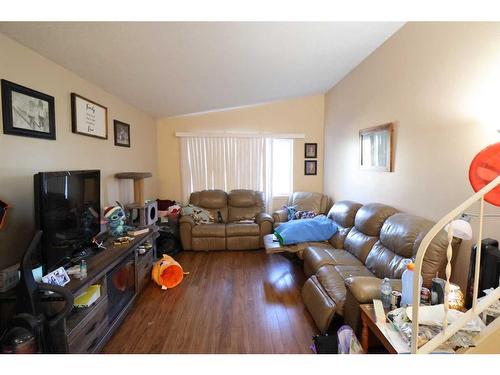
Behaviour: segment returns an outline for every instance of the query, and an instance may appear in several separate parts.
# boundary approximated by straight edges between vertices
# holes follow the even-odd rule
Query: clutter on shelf
[[[422,346],[442,331],[442,323],[444,318],[445,310],[443,304],[431,306],[426,306],[420,305],[419,310],[420,314],[419,319],[418,346]],[[451,352],[461,348],[474,347],[474,336],[480,333],[485,326],[484,322],[480,319],[476,317],[476,319],[471,320],[468,324],[452,336],[436,350],[439,352]],[[412,306],[407,307],[403,307],[393,310],[386,315],[388,319],[400,334],[403,339],[410,347],[412,336],[412,324],[411,320],[412,312]],[[447,314],[449,325],[462,317],[464,313],[457,310],[450,309]]]

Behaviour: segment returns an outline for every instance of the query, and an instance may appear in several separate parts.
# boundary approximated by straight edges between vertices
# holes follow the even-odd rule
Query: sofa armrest
[[[195,221],[192,217],[188,215],[180,216],[179,223],[179,227],[181,243],[184,250],[192,250],[192,229],[195,225]]]
[[[269,221],[272,225],[274,221],[272,216],[270,214],[261,212],[263,213],[261,213],[257,214],[255,219],[256,223],[260,225],[262,223],[265,221]]]
[[[280,210],[275,211],[272,215],[275,223],[280,223],[289,221],[288,220],[288,210],[284,209],[280,209]]]
[[[184,215],[180,217],[179,222],[180,226],[182,224],[190,224],[192,226],[196,225],[195,224],[195,222],[192,216],[186,215]]]
[[[262,249],[263,248],[265,247],[264,242],[264,236],[265,236],[272,233],[274,220],[273,219],[270,214],[264,213],[259,213],[256,216],[255,222],[259,225],[259,245]]]
[[[345,283],[346,287],[349,291],[355,298],[360,304],[365,303],[371,303],[375,299],[380,299],[380,289],[382,281],[383,280],[375,277],[363,276],[358,276],[354,277],[346,278]],[[400,279],[392,279],[390,280],[393,290],[401,291],[402,287]]]

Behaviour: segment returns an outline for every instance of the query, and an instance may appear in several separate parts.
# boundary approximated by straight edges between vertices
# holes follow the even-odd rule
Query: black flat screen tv
[[[85,170],[81,171],[42,172],[34,175],[35,189],[35,211],[37,228],[43,230],[42,245],[42,255],[45,271],[48,272],[58,267],[66,265],[76,253],[81,252],[100,231],[100,170]]]

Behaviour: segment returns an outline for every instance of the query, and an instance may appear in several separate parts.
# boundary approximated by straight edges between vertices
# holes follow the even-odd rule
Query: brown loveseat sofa
[[[359,327],[359,305],[363,303],[371,303],[374,298],[380,298],[380,283],[386,277],[390,279],[394,290],[401,290],[401,277],[405,267],[405,260],[414,256],[422,239],[434,223],[419,217],[403,213],[389,206],[375,203],[364,205],[355,202],[344,201],[333,204],[328,216],[337,223],[339,230],[325,245],[307,247],[303,253],[304,263],[304,270],[308,278],[302,289],[302,297],[318,328],[322,333],[327,332],[335,315],[340,317],[356,331]],[[424,285],[430,286],[432,277],[443,270],[446,261],[447,235],[442,231],[432,242],[426,254],[422,270]]]
[[[263,247],[263,236],[272,232],[273,220],[271,216],[265,212],[264,198],[263,193],[251,190],[233,190],[228,193],[221,190],[206,190],[192,193],[190,197],[190,204],[203,208],[209,211],[215,219],[215,223],[196,225],[192,217],[188,216],[180,216],[180,236],[184,250],[243,250],[258,249]],[[217,222],[220,213],[223,222]],[[242,220],[253,220],[242,224]]]

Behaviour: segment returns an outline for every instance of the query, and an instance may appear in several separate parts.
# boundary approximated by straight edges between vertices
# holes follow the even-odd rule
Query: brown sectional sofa
[[[413,215],[402,213],[392,207],[376,203],[364,205],[348,201],[334,203],[328,215],[339,226],[339,230],[326,245],[307,247],[303,254],[305,272],[308,278],[302,289],[302,297],[320,332],[327,332],[335,316],[340,317],[356,331],[359,327],[359,305],[363,303],[371,303],[374,298],[380,298],[380,284],[384,277],[390,278],[393,289],[401,290],[401,278],[406,259],[411,258],[415,255],[419,245],[425,235],[434,224],[430,221]],[[432,242],[425,257],[422,272],[425,286],[429,286],[434,275],[442,272],[446,261],[447,236],[443,231]]]
[[[180,236],[184,250],[198,250],[202,251],[217,250],[249,250],[263,248],[263,236],[272,232],[273,220],[271,216],[264,212],[265,208],[263,193],[251,190],[238,189],[227,193],[221,190],[206,190],[192,193],[190,197],[190,203],[208,210],[216,220],[215,223],[195,225],[193,218],[189,216],[180,216]],[[254,219],[253,223],[239,223],[242,219]],[[223,222],[217,222],[220,213]]]

